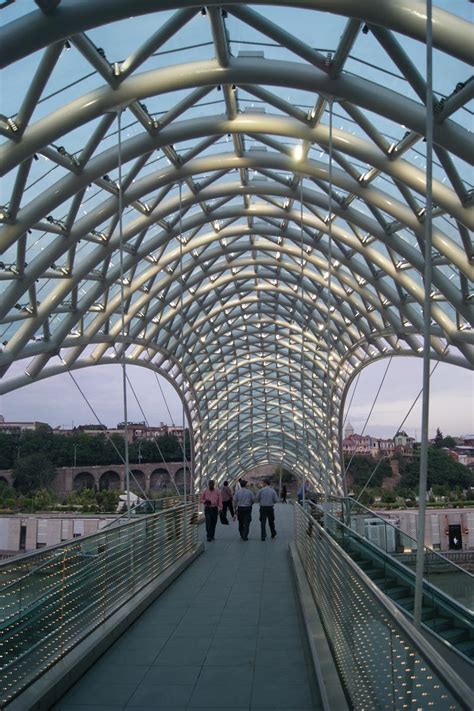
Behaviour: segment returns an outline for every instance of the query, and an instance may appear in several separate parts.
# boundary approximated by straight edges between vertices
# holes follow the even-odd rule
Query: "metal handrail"
[[[389,553],[372,542],[359,533],[340,521],[331,514],[327,514],[338,526],[342,526],[350,532],[351,536],[355,537],[372,548],[374,552],[381,556],[389,559],[391,565],[400,567],[406,575],[413,577],[413,587],[414,585],[415,573],[396,558]],[[445,599],[452,606],[459,609],[459,613],[470,618],[474,621],[474,611],[466,607],[443,590],[435,585],[429,579],[423,578],[423,587],[433,594]]]
[[[71,539],[49,546],[45,546],[39,549],[0,560],[0,577],[3,568],[9,567],[12,563],[27,562],[32,558],[39,556],[43,556],[48,553],[64,548],[72,544],[77,545],[82,545],[82,543],[99,535],[104,531],[110,530],[107,524],[98,531],[82,535],[78,538]],[[134,518],[129,522],[132,524],[137,524],[141,521],[150,516],[155,516],[164,511],[168,511],[173,508],[177,508],[184,505],[184,503],[180,503],[176,505],[157,512],[145,515],[139,519]],[[31,573],[30,571],[24,575],[2,587],[0,578],[0,593],[6,590],[10,585],[19,583]],[[52,563],[51,559],[47,559],[43,564],[39,564],[35,570],[35,572]],[[188,500],[188,503],[195,503],[195,500]],[[122,515],[111,522],[115,523]]]
[[[423,636],[409,621],[401,611],[376,585],[357,565],[351,558],[309,512],[305,511],[302,507],[298,507],[297,516],[302,515],[311,521],[317,532],[318,536],[324,540],[331,550],[331,554],[342,559],[391,619],[403,632],[417,651],[425,660],[428,665],[445,684],[447,688],[456,700],[462,704],[462,708],[471,711],[474,707],[474,694],[467,685]]]
[[[159,499],[148,499],[138,502],[130,508],[130,513],[135,514],[137,510],[144,505],[152,503],[155,504],[158,502],[162,503],[167,502],[171,502],[170,505],[162,508],[170,508],[184,503],[184,495],[174,495],[167,497],[163,497]],[[101,529],[102,531],[113,526],[124,519],[129,520],[129,511],[124,512],[105,524]],[[191,494],[186,497],[186,502],[195,502],[196,495]],[[156,510],[148,515],[159,512]]]
[[[417,540],[403,531],[393,523],[374,511],[351,497],[330,497],[330,500],[339,502],[348,501],[355,503],[358,507],[362,508],[370,514],[374,518],[381,520],[386,525],[393,529],[415,544],[415,549],[417,546]],[[474,575],[446,557],[441,553],[424,544],[424,548],[427,553],[441,559],[443,563],[447,563],[455,568],[460,572],[470,577],[474,578]],[[314,501],[310,503],[314,505]]]
[[[44,555],[57,549],[62,549],[68,542],[81,543],[95,536],[103,531],[110,530],[110,526],[116,524],[119,519],[126,518],[128,512],[126,512],[108,522],[98,531],[80,536],[80,539],[72,539],[34,550],[4,559],[0,561],[0,577],[2,569],[12,564],[20,561],[24,562],[40,554]],[[7,590],[9,586],[13,585],[21,581],[30,574],[28,572],[5,586],[1,586],[1,576],[0,579],[0,592]],[[49,559],[39,566],[34,570],[37,571],[50,564],[52,559]],[[174,496],[165,498],[162,500],[181,499],[182,497]],[[188,497],[188,503],[194,503],[194,496]],[[136,522],[136,519],[132,519],[131,523]],[[143,503],[141,501],[137,506]],[[180,505],[179,503],[174,505]],[[152,513],[149,515],[155,515]]]
[[[2,571],[15,573],[15,568],[25,565],[30,568],[28,573],[7,584],[0,592],[4,600],[4,617],[0,631],[2,649],[0,693],[0,705],[6,704],[66,654],[119,609],[124,604],[182,556],[195,550],[198,544],[197,527],[188,525],[197,511],[197,502],[179,504],[142,517],[134,517],[127,526],[103,530],[49,548],[45,562],[43,549],[2,564]],[[92,541],[96,547],[97,555],[83,557],[82,552]],[[36,575],[49,565],[48,575]],[[33,571],[31,561],[41,561]]]

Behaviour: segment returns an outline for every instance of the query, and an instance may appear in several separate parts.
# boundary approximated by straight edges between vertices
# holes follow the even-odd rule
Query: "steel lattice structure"
[[[340,486],[338,446],[341,407],[352,377],[368,363],[391,354],[419,355],[423,338],[425,174],[424,170],[425,82],[417,57],[425,41],[425,3],[412,0],[309,0],[291,3],[197,3],[148,0],[63,0],[57,5],[44,1],[29,14],[13,18],[0,32],[1,64],[20,78],[0,118],[1,162],[4,184],[1,213],[1,393],[66,370],[125,360],[161,372],[183,392],[193,432],[197,472],[231,479],[259,463],[281,463],[319,485],[326,470],[333,488]],[[470,368],[473,360],[469,282],[472,272],[473,193],[468,168],[473,162],[474,146],[469,129],[474,83],[468,72],[474,57],[471,25],[464,19],[433,8],[433,42],[437,59],[458,72],[448,78],[453,91],[434,94],[432,357]],[[123,285],[120,281],[119,202],[123,208]],[[11,376],[11,364],[27,359],[23,374]],[[125,287],[125,331],[121,321],[121,286]],[[118,113],[123,127],[119,152]],[[119,185],[119,155],[123,166]]]

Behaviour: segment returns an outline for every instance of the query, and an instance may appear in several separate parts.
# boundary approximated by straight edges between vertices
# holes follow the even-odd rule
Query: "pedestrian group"
[[[233,520],[237,518],[240,537],[244,541],[248,541],[249,531],[252,515],[252,507],[255,502],[260,505],[259,516],[261,531],[261,540],[265,542],[267,531],[267,521],[272,539],[276,537],[274,504],[278,502],[278,497],[275,491],[271,486],[269,478],[264,480],[264,486],[260,489],[255,497],[248,487],[245,479],[239,481],[240,487],[233,493],[226,480],[221,489],[216,489],[214,480],[210,480],[206,489],[202,492],[200,500],[204,507],[207,541],[210,542],[214,540],[217,521],[219,516],[222,524],[228,524],[227,512],[229,512]],[[282,492],[282,499],[286,504],[286,486]]]

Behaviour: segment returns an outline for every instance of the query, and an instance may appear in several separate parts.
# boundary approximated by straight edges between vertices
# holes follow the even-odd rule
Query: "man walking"
[[[244,479],[240,479],[240,486],[241,488],[236,491],[234,497],[234,506],[236,506],[239,529],[239,533],[243,541],[248,541],[249,528],[251,520],[252,504],[253,506],[254,498],[252,492],[247,489],[247,483]]]
[[[266,479],[264,481],[264,487],[258,492],[257,501],[260,505],[261,540],[264,541],[266,538],[266,521],[268,520],[272,540],[276,536],[274,510],[274,504],[278,502],[278,498],[276,492],[270,485],[270,480]]]
[[[200,501],[204,504],[204,509],[207,539],[208,543],[209,542],[214,540],[216,526],[218,515],[218,511],[222,509],[221,491],[215,489],[215,484],[213,480],[208,481],[208,488],[203,491]]]
[[[221,489],[221,496],[223,508],[223,515],[226,519],[227,514],[227,510],[229,510],[231,516],[234,517],[234,510],[232,500],[232,491],[227,482],[225,480]]]

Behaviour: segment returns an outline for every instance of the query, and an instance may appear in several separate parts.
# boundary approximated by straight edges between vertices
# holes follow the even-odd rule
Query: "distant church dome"
[[[345,438],[348,438],[354,434],[354,429],[350,422],[348,423],[345,430]]]

